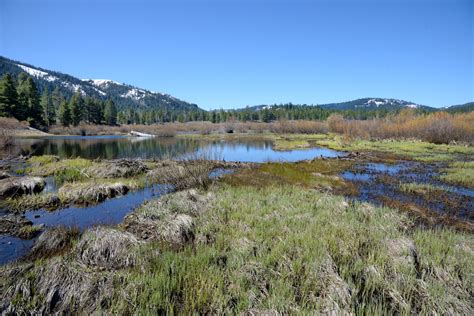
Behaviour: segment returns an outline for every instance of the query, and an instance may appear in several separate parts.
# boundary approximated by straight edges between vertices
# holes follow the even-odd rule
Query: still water
[[[217,140],[209,141],[186,138],[164,138],[160,137],[148,138],[136,138],[121,136],[88,136],[84,137],[74,136],[66,136],[64,137],[52,137],[18,140],[18,151],[24,155],[56,155],[62,158],[79,157],[91,159],[101,158],[105,159],[128,158],[177,158],[195,155],[200,156],[204,155],[214,159],[223,159],[227,161],[255,162],[278,161],[295,161],[311,159],[318,157],[334,157],[343,155],[344,153],[324,148],[315,148],[285,151],[274,151],[272,142],[267,140]]]

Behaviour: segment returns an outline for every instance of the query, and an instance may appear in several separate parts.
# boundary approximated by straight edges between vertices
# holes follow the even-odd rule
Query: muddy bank
[[[45,186],[45,182],[43,178],[39,177],[5,177],[0,180],[0,198],[5,199],[11,197],[18,197],[27,194],[32,194],[41,192]]]
[[[29,220],[23,215],[7,214],[0,216],[0,234],[7,234],[24,239],[30,239],[35,237],[40,234],[44,227],[44,225],[33,225],[33,222]]]

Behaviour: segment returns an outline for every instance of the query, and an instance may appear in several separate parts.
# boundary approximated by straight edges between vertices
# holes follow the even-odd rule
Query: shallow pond
[[[139,137],[111,136],[64,136],[59,137],[29,138],[17,139],[18,151],[24,155],[56,155],[62,158],[75,157],[81,157],[91,159],[102,158],[106,159],[127,158],[163,158],[170,157],[174,158],[194,156],[203,156],[215,159],[223,159],[227,161],[255,162],[278,161],[296,161],[323,157],[330,158],[344,155],[344,153],[324,148],[315,148],[285,151],[274,150],[272,142],[267,140],[250,139],[230,140],[215,140],[211,141],[192,138],[168,137],[155,137],[151,138]]]
[[[25,213],[26,218],[31,221],[35,225],[44,225],[46,229],[59,226],[70,227],[76,227],[81,230],[98,225],[111,225],[120,223],[127,214],[147,200],[152,198],[157,197],[170,191],[171,187],[164,185],[156,185],[137,191],[131,192],[126,195],[107,200],[99,204],[85,207],[71,206],[51,212],[43,209],[31,211]],[[0,235],[0,264],[4,264],[25,255],[33,245],[34,240],[23,240],[19,238],[7,235]]]

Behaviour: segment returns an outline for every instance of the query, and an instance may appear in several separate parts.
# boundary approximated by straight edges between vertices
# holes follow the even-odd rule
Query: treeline
[[[45,89],[40,94],[33,79],[25,73],[21,73],[16,79],[7,72],[0,81],[0,116],[7,117],[13,117],[20,121],[28,121],[30,125],[38,128],[47,127],[57,124],[65,126],[71,125],[76,126],[83,122],[94,124],[102,124],[115,125],[117,122],[117,110],[112,100],[100,100],[88,97],[83,98],[80,92],[76,92],[69,100],[56,88],[52,91]]]
[[[382,109],[368,110],[363,108],[352,110],[341,110],[327,109],[320,106],[310,105],[298,105],[290,103],[286,104],[276,104],[269,106],[262,107],[258,109],[248,107],[244,109],[234,110],[219,110],[205,111],[201,110],[191,111],[168,111],[155,109],[150,111],[136,111],[133,109],[128,109],[118,114],[118,122],[122,124],[143,124],[147,125],[156,123],[177,122],[204,121],[215,123],[221,123],[237,121],[240,122],[268,122],[284,120],[325,120],[332,114],[337,113],[348,119],[364,120],[382,118],[399,114],[404,108],[390,109]],[[426,114],[429,112],[424,109],[415,109],[414,112],[418,114]]]

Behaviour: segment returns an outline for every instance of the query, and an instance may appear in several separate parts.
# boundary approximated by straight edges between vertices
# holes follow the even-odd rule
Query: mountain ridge
[[[138,110],[149,110],[158,109],[166,111],[183,110],[187,110],[191,111],[202,110],[196,104],[187,102],[165,93],[156,92],[108,79],[80,79],[71,75],[38,67],[24,62],[17,61],[0,56],[0,75],[10,73],[15,76],[22,72],[28,73],[34,80],[41,92],[46,88],[53,90],[57,87],[67,97],[71,97],[74,93],[78,92],[85,96],[101,99],[112,99],[120,110],[131,108]]]
[[[205,111],[196,104],[185,101],[165,93],[157,92],[109,79],[80,79],[71,75],[56,71],[46,69],[23,62],[10,59],[0,55],[0,76],[8,72],[16,76],[21,72],[25,72],[32,76],[41,91],[47,88],[53,91],[57,86],[65,96],[70,97],[78,91],[84,96],[88,96],[100,99],[112,99],[120,110],[131,108],[140,111],[156,110],[171,111]],[[311,105],[286,103],[288,104],[259,105],[238,108],[226,109],[226,111],[258,111],[266,109],[272,109],[289,105],[297,107],[302,106],[312,106],[335,111],[365,110],[370,111],[378,110],[395,111],[407,108],[411,108],[428,112],[435,111],[462,112],[474,111],[474,102],[437,108],[400,99],[373,97],[366,97],[348,101]],[[217,111],[218,109],[208,111]]]

